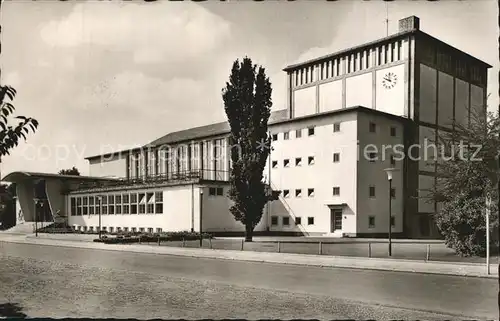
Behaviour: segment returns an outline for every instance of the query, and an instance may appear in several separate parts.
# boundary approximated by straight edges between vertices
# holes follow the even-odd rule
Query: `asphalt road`
[[[0,317],[5,303],[18,305],[21,312],[30,317],[56,317],[131,318],[148,319],[153,318],[220,319],[224,318],[273,319],[311,318],[322,319],[422,319],[431,320],[454,319],[498,319],[497,294],[498,280],[408,273],[307,267],[180,257],[9,243],[0,242]]]

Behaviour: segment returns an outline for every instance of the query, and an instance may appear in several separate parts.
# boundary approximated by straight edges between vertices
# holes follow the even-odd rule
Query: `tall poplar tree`
[[[229,79],[222,91],[225,110],[231,130],[230,137],[230,155],[232,162],[229,197],[234,202],[230,210],[236,220],[244,224],[245,228],[245,241],[252,242],[253,231],[262,218],[264,205],[269,201],[277,198],[277,193],[269,193],[270,189],[263,180],[263,173],[270,151],[271,138],[268,134],[268,122],[271,112],[272,102],[271,98],[272,88],[264,68],[253,64],[251,58],[245,57],[242,61],[236,60],[233,64]]]

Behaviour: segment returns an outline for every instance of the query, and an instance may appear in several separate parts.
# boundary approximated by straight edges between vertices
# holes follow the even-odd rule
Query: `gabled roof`
[[[68,181],[115,181],[118,179],[99,177],[84,176],[72,175],[63,175],[51,173],[27,172],[19,171],[10,173],[2,179],[2,181],[11,182],[17,182],[22,180],[31,179],[42,179],[53,178]]]
[[[144,147],[155,146],[159,146],[168,144],[179,143],[191,140],[220,135],[230,133],[230,128],[229,123],[226,121],[209,125],[198,127],[188,129],[170,133],[149,143]],[[288,113],[288,109],[283,109],[278,111],[272,112],[268,122],[271,123],[287,119]]]

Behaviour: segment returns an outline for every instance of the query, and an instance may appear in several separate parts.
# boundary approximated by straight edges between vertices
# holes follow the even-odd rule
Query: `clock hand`
[[[386,77],[382,78],[387,81],[392,83],[392,79],[391,81],[390,78]]]

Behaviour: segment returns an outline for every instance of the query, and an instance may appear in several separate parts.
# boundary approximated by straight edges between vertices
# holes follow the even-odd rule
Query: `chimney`
[[[414,16],[409,16],[411,17],[404,18],[399,20],[399,32],[404,32],[414,30],[419,30],[420,28],[420,20],[418,17]]]

